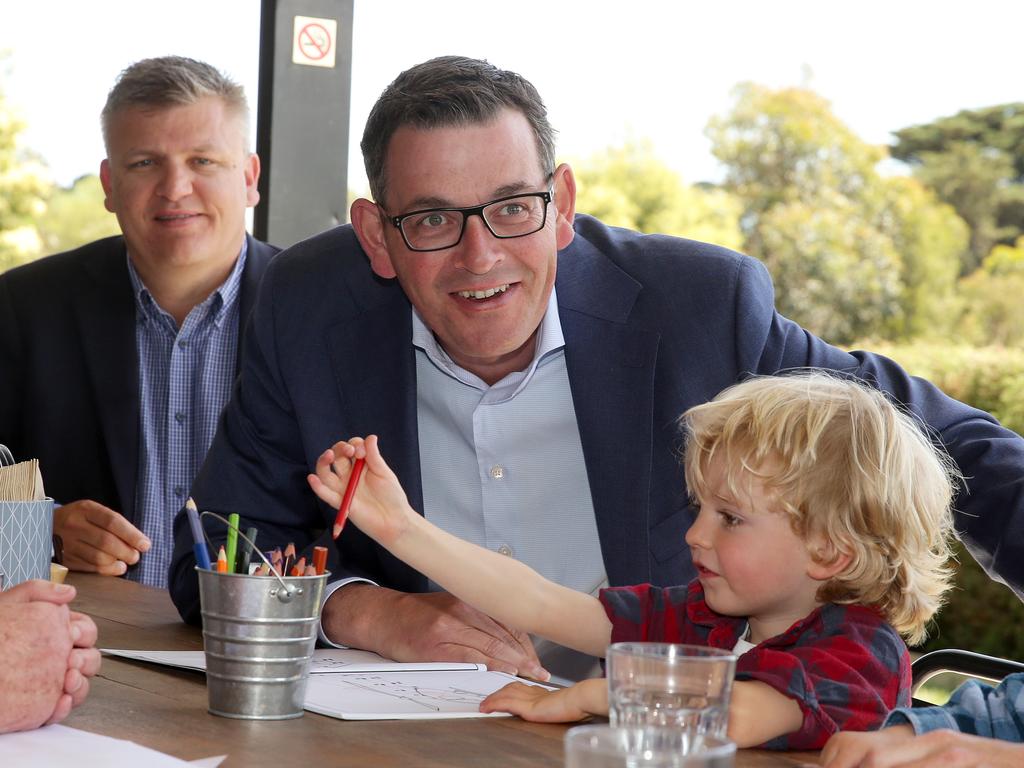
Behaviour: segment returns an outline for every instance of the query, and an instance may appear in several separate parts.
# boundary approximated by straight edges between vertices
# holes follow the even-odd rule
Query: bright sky
[[[631,137],[650,137],[658,154],[689,182],[717,178],[716,165],[703,131],[709,117],[727,110],[734,84],[748,79],[775,87],[807,84],[832,102],[835,112],[867,141],[887,143],[890,131],[967,109],[1021,100],[1020,30],[1024,27],[1024,3],[992,0],[859,0],[738,0],[709,3],[690,0],[525,0],[491,3],[474,0],[355,0],[349,187],[366,189],[357,143],[366,117],[379,92],[403,69],[434,56],[453,53],[480,57],[524,75],[539,88],[559,135],[560,157],[578,158]],[[117,73],[132,61],[151,56],[181,54],[208,61],[240,81],[249,93],[255,119],[260,0],[48,0],[44,3],[1,0],[0,51],[10,50],[6,94],[29,125],[23,143],[43,156],[61,185],[97,170],[104,155],[97,114]]]

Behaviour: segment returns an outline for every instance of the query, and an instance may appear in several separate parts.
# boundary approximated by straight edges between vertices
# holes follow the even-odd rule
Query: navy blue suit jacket
[[[961,498],[960,530],[985,564],[1024,588],[1024,441],[983,413],[951,400],[925,381],[910,378],[891,361],[866,353],[849,354],[826,344],[776,312],[770,276],[758,261],[716,246],[664,236],[643,236],[578,216],[574,241],[559,254],[556,284],[567,366],[607,574],[611,584],[685,584],[694,573],[683,535],[692,521],[680,460],[679,414],[747,375],[815,365],[854,373],[887,389],[920,414],[939,433],[971,480],[971,494]],[[294,541],[301,550],[320,542],[330,547],[329,567],[335,576],[361,575],[402,591],[424,591],[427,581],[351,526],[334,546],[329,537],[335,511],[316,500],[304,479],[321,453],[339,439],[375,432],[413,507],[423,511],[416,412],[416,379],[409,302],[396,282],[374,277],[350,226],[341,226],[290,248],[271,264],[259,294],[236,388],[192,493],[201,509],[236,512],[259,529],[264,547]],[[188,524],[181,514],[175,524],[176,547],[170,573],[171,596],[185,620],[198,621],[198,597]]]
[[[116,235],[15,268],[0,275],[0,442],[9,446],[17,459],[39,458],[47,494],[63,503],[90,498],[120,512],[137,526],[135,506],[139,431],[139,385],[136,339],[136,306],[128,273],[124,239]],[[277,249],[250,237],[240,291],[240,354],[244,341],[245,320],[251,312],[260,279]]]

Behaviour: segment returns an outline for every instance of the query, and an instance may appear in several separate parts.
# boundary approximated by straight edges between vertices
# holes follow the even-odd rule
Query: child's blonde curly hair
[[[820,588],[816,597],[823,602],[873,605],[912,644],[925,639],[925,625],[941,605],[952,575],[949,541],[953,526],[951,504],[961,477],[949,456],[934,444],[914,418],[900,409],[881,392],[851,380],[815,371],[791,375],[753,378],[723,391],[711,402],[687,410],[680,419],[688,433],[684,460],[686,481],[691,494],[699,497],[707,486],[706,473],[712,457],[719,457],[730,492],[737,495],[752,475],[773,495],[777,509],[788,514],[794,531],[805,540],[815,532],[824,535],[839,553],[850,555],[850,563]]]

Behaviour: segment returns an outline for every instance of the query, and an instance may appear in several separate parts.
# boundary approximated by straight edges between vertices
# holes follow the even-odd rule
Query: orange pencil
[[[219,573],[228,573],[228,565],[225,547],[221,545],[216,564],[216,571]]]
[[[315,546],[313,549],[313,565],[317,575],[325,574],[328,551],[326,547],[320,546]]]
[[[306,560],[305,555],[298,560],[292,568],[289,575],[294,576],[303,576],[306,566]]]
[[[336,518],[333,528],[332,538],[337,539],[341,532],[345,524],[350,506],[360,477],[365,464],[365,460],[361,458],[355,460]]]

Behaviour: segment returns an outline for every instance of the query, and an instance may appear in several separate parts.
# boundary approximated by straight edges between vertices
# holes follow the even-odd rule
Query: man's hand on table
[[[916,737],[910,725],[898,725],[875,732],[860,733],[848,732],[837,734],[830,739],[821,753],[821,765],[825,768],[1017,768],[1024,765],[1024,745],[947,730],[935,730]]]
[[[354,583],[337,589],[323,606],[322,621],[324,632],[332,641],[353,647],[374,651],[396,661],[452,661],[482,663],[490,669],[544,680],[549,676],[541,666],[527,633],[509,629],[446,592],[415,594],[400,592],[364,583]]]
[[[89,500],[79,500],[62,505],[54,510],[54,532],[60,536],[63,543],[63,562],[68,568],[75,571],[96,572],[105,575],[121,576],[126,572],[128,566],[138,562],[141,554],[149,550],[151,543],[147,537],[121,514],[95,501]]]
[[[67,605],[75,595],[74,587],[34,579],[14,587],[0,595],[0,691],[0,732],[30,729],[62,720],[87,697],[90,679],[100,667],[100,654],[94,646],[97,636],[95,624],[87,616],[70,610]]]

